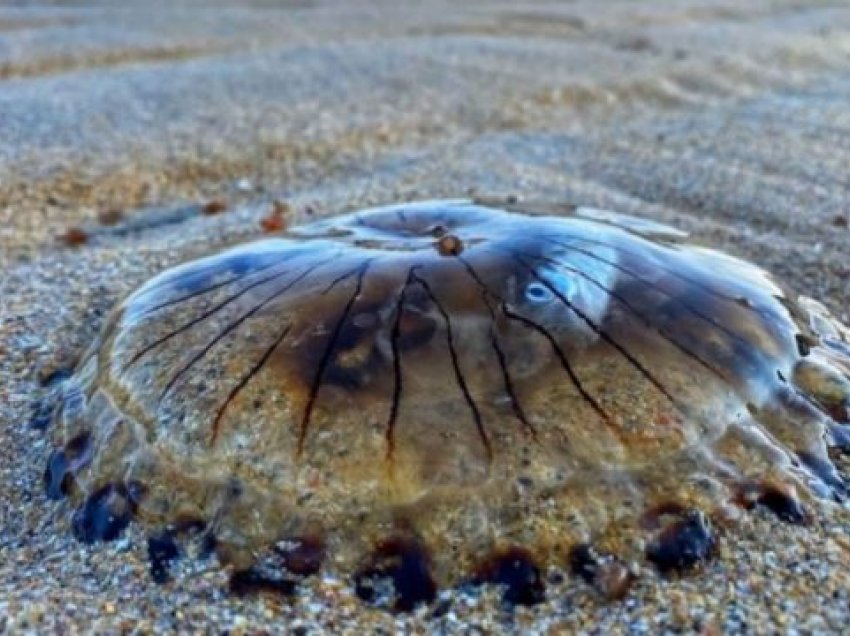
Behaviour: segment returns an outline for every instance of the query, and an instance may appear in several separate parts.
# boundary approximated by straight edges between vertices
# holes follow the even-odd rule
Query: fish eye
[[[550,302],[554,297],[553,292],[545,285],[539,282],[533,282],[525,287],[525,295],[526,299],[533,303],[540,304]]]

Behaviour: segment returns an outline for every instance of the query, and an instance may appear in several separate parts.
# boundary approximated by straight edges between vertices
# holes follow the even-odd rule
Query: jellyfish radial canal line
[[[380,598],[380,577],[396,585],[396,609],[431,599],[438,585],[487,580],[509,586],[509,599],[543,599],[540,567],[572,564],[585,580],[632,580],[618,565],[641,556],[663,571],[692,568],[711,556],[717,543],[712,518],[729,505],[773,510],[782,520],[800,523],[844,494],[844,482],[830,458],[850,447],[850,332],[814,300],[793,295],[757,266],[687,242],[680,231],[643,220],[581,208],[565,216],[530,214],[520,206],[450,199],[388,206],[321,220],[163,272],[120,303],[72,376],[59,386],[51,427],[56,444],[44,477],[51,498],[69,496],[77,507],[72,525],[84,541],[113,539],[134,518],[156,535],[200,527],[220,558],[257,583],[258,554],[277,554],[281,563],[304,561],[280,551],[281,542],[322,547],[308,551],[313,572],[320,556],[355,578],[365,598]],[[285,576],[270,587],[293,590]]]

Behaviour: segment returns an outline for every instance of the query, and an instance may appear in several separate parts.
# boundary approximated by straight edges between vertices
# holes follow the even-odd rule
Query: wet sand
[[[759,511],[724,532],[719,556],[700,571],[681,578],[663,578],[647,567],[626,601],[605,604],[575,577],[550,572],[547,603],[510,612],[501,607],[496,591],[445,593],[437,604],[400,617],[365,608],[334,572],[310,580],[294,599],[236,598],[227,594],[226,575],[210,561],[182,560],[171,582],[161,587],[150,581],[143,534],[135,527],[116,543],[85,547],[69,536],[67,504],[49,502],[42,493],[41,474],[49,449],[47,435],[29,426],[40,379],[71,363],[96,333],[113,303],[163,267],[257,233],[274,199],[292,206],[291,223],[360,206],[417,198],[479,194],[587,204],[660,220],[691,232],[695,240],[755,261],[806,294],[822,300],[845,322],[850,322],[850,176],[850,8],[839,2],[595,2],[465,3],[462,8],[433,0],[402,8],[393,3],[304,2],[289,3],[120,5],[54,4],[40,8],[0,8],[0,527],[0,631],[253,631],[258,630],[409,631],[538,630],[592,632],[809,632],[845,630],[850,610],[850,516],[840,509],[822,513],[810,528],[790,527]],[[56,238],[74,226],[86,229],[88,241],[75,247]],[[227,211],[205,216],[200,208],[210,201],[227,202]],[[121,217],[115,226],[97,221],[105,216]]]

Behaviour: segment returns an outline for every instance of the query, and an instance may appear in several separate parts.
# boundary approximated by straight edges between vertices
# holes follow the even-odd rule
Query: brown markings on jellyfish
[[[760,268],[710,250],[691,246],[676,231],[629,217],[574,212],[566,216],[529,215],[468,201],[454,200],[388,206],[314,222],[165,272],[123,301],[65,386],[51,416],[55,447],[43,479],[48,497],[73,499],[73,528],[83,541],[112,540],[133,517],[153,531],[177,526],[187,515],[203,524],[221,559],[234,567],[233,591],[272,589],[289,594],[297,588],[280,553],[272,553],[271,572],[253,560],[289,537],[317,536],[289,565],[299,577],[329,566],[353,576],[359,593],[374,600],[387,579],[393,584],[390,606],[402,610],[434,599],[437,587],[477,578],[505,585],[510,603],[531,603],[542,599],[540,570],[566,565],[608,598],[625,594],[633,574],[623,564],[646,558],[663,572],[691,569],[717,553],[711,514],[732,505],[769,508],[784,522],[805,523],[845,496],[844,476],[829,454],[850,448],[850,331],[813,300],[791,295]],[[156,577],[164,578],[175,547],[154,535],[151,552]],[[648,527],[647,511],[666,521]],[[515,546],[499,558],[499,545]]]
[[[574,313],[593,331],[622,355],[659,391],[672,403],[676,403],[675,399],[661,383],[648,371],[645,366],[628,351],[625,346],[613,338],[609,334],[575,303],[571,302],[565,294],[548,280],[541,275],[523,259],[512,253],[512,257],[538,281],[558,298],[557,299]]]
[[[354,578],[355,592],[365,602],[399,611],[410,611],[420,604],[433,601],[436,596],[437,584],[430,571],[430,559],[424,547],[414,538],[402,535],[388,538],[379,542],[367,562],[356,571]]]
[[[550,345],[561,366],[568,376],[572,384],[587,403],[591,405],[594,411],[606,424],[611,425],[611,417],[584,387],[573,368],[568,357],[553,335],[542,325],[509,309],[507,303],[503,297],[496,293],[485,283],[469,261],[459,258],[471,278],[479,288],[491,317],[491,321],[495,319],[495,313],[487,300],[487,296],[493,296],[500,304],[500,312],[506,317],[543,336]],[[505,382],[506,389],[511,397],[516,415],[527,427],[532,428],[528,422],[514,394],[513,382],[504,362],[504,354],[493,337],[494,348],[500,361],[500,366]]]
[[[162,401],[177,382],[185,373],[208,353],[215,346],[245,322],[291,288],[330,260],[318,263],[306,268],[291,281],[255,305],[232,322],[228,323],[226,327],[212,339],[172,376],[160,393],[159,401]],[[172,337],[187,327],[185,325],[168,337]],[[277,279],[280,275],[276,275],[271,280]],[[264,358],[268,357],[264,354]]]
[[[279,261],[274,260],[267,263],[258,264],[254,268],[245,271],[241,271],[237,268],[233,269],[236,273],[232,276],[216,282],[208,281],[204,280],[205,286],[197,285],[199,286],[187,285],[189,291],[182,295],[170,298],[143,310],[145,314],[153,313],[170,306],[186,302],[201,295],[213,292],[221,288],[243,280],[247,277],[280,265]],[[213,272],[219,275],[220,272]]]
[[[720,331],[731,340],[743,344],[745,353],[749,351],[747,342],[741,335],[720,322],[714,317],[704,312],[687,300],[685,296],[680,297],[674,292],[664,288],[659,283],[634,270],[590,250],[573,244],[564,243],[544,237],[542,238],[563,249],[576,252],[613,268],[668,298],[672,306],[681,307],[686,313],[691,314],[715,329]],[[622,294],[601,286],[604,292],[619,302],[646,321],[648,327],[655,329],[683,352],[714,373],[721,375],[725,372],[721,365],[713,365],[695,351],[685,346],[671,333],[661,325],[655,324]],[[663,264],[659,264],[665,274],[678,278],[707,293],[740,305],[740,299],[728,297],[714,290],[702,287],[696,282],[674,271],[663,268]],[[573,272],[591,282],[598,284],[588,273],[568,266],[553,259],[543,257],[546,261]],[[595,240],[574,238],[593,244],[602,244]],[[656,311],[660,308],[656,306],[652,308]],[[748,308],[752,309],[750,305],[744,304]],[[632,256],[640,256],[625,252]]]
[[[496,312],[491,301],[492,292],[487,288],[478,276],[472,266],[464,259],[458,255],[460,261],[464,266],[468,273],[479,286],[482,299],[490,316],[490,337],[492,346],[498,360],[504,383],[505,390],[511,403],[512,408],[517,419],[537,442],[537,432],[533,424],[529,421],[522,408],[514,387],[514,381],[509,370],[505,353],[499,342],[498,333],[496,329]]]
[[[699,356],[674,338],[666,329],[653,324],[652,320],[643,312],[632,304],[628,299],[621,294],[609,288],[588,273],[576,267],[572,267],[547,256],[535,255],[534,257],[549,265],[563,269],[585,280],[618,303],[641,320],[646,327],[652,329],[657,329],[659,333],[675,346],[684,354],[690,357],[713,373],[722,376],[722,370],[716,369],[709,364]],[[601,261],[624,272],[623,267],[609,261]],[[590,252],[584,252],[589,256],[593,256]],[[737,333],[732,335],[737,338]],[[711,321],[709,317],[704,318]]]
[[[699,292],[759,314],[768,321],[776,319],[777,314],[768,310],[764,304],[755,305],[748,297],[724,293],[700,280],[684,273],[688,269],[680,270],[667,266],[663,261],[651,263],[654,277],[640,270],[634,263],[645,260],[649,254],[628,250],[619,250],[620,256],[633,262],[631,267],[610,259],[599,253],[599,248],[604,248],[607,243],[590,237],[563,235],[560,242],[552,237],[542,236],[541,239],[566,250],[576,252],[614,268],[633,279],[650,286],[660,293],[670,298],[671,302],[680,305],[732,338],[736,339],[742,337],[735,330],[724,324],[715,317],[703,311],[697,306],[688,302],[688,297],[681,294],[681,289],[663,287],[658,283],[666,277],[675,280],[689,290]],[[785,303],[785,299],[777,295],[772,303],[774,311],[783,308],[792,312],[797,305]],[[775,285],[767,276],[764,284]],[[577,242],[564,244],[563,240],[572,240]],[[717,263],[721,266],[729,267],[730,263]]]
[[[710,521],[705,514],[698,510],[689,509],[677,511],[675,520],[668,522],[647,545],[646,556],[662,573],[687,570],[707,561],[714,553],[717,543]]]
[[[540,569],[529,551],[523,548],[515,546],[504,546],[498,548],[484,561],[478,567],[473,582],[478,585],[488,583],[502,587],[503,593],[503,601],[510,606],[519,605],[531,606],[543,602],[545,598],[545,585],[542,579]]]
[[[151,351],[171,339],[188,330],[219,312],[224,308],[256,288],[278,279],[288,273],[287,269],[262,278],[241,289],[236,293],[227,297],[222,301],[193,318],[176,329],[168,332],[142,348],[131,357],[125,364],[123,371],[127,371],[129,367],[135,364],[143,357]],[[154,311],[152,310],[142,310],[140,318]],[[166,305],[166,302],[156,306],[156,310]],[[315,265],[308,269],[308,273],[319,266]],[[327,259],[326,263],[333,259]]]
[[[601,404],[584,385],[563,347],[545,325],[509,309],[508,304],[503,297],[496,294],[485,284],[472,265],[468,262],[464,261],[467,270],[470,275],[485,293],[493,294],[501,303],[500,309],[502,314],[525,327],[542,335],[551,346],[552,350],[573,386],[585,402],[591,406],[594,412],[617,438],[620,438],[620,432],[611,414],[607,412]],[[558,296],[551,287],[535,282],[525,287],[525,294],[536,302],[546,303]],[[516,260],[509,250],[495,248],[502,252],[510,254],[512,260]],[[582,318],[587,322],[587,315],[583,313]],[[533,268],[524,267],[528,271],[533,271]],[[575,314],[574,308],[570,306],[570,310]]]
[[[283,564],[287,571],[298,576],[308,576],[318,573],[325,558],[327,547],[322,537],[315,534],[304,534],[306,535],[275,545],[275,550],[282,558]]]
[[[620,559],[613,555],[602,553],[589,544],[578,544],[571,549],[569,555],[569,566],[571,573],[581,578],[606,600],[620,599],[626,596],[636,576]]]
[[[745,296],[738,296],[725,293],[708,285],[706,281],[698,277],[689,276],[673,268],[667,267],[662,264],[656,264],[663,272],[693,288],[698,289],[717,298],[737,304],[762,315],[766,318],[771,319],[775,316],[765,311],[763,307],[754,305],[750,299]],[[560,239],[575,240],[580,242],[602,247],[611,246],[605,242],[589,236],[583,236],[566,233],[560,235]],[[607,262],[597,254],[586,249],[579,248],[572,244],[568,244],[552,241],[561,246],[583,252],[594,258]],[[642,254],[622,248],[621,253],[639,260],[643,258]],[[623,271],[647,282],[638,274],[623,269]],[[540,236],[545,240],[551,240],[558,237],[546,236]],[[616,264],[608,262],[607,263],[617,268]]]
[[[91,441],[91,434],[86,430],[70,439],[65,445],[63,449],[53,451],[48,459],[47,466],[43,475],[45,491],[48,497],[52,499],[60,499],[69,494],[74,477],[91,461],[92,454]]]
[[[348,318],[353,306],[360,296],[365,275],[371,262],[371,258],[352,271],[347,272],[330,283],[321,293],[326,293],[330,291],[340,282],[356,274],[356,285],[355,289],[346,302],[333,330],[318,366],[315,377],[310,385],[310,390],[301,420],[297,446],[297,457],[300,458],[303,453],[304,445],[317,395],[322,383],[326,369],[332,355],[342,327]]]
[[[470,391],[466,380],[460,366],[457,347],[451,321],[451,317],[430,286],[424,279],[419,277],[415,272],[410,273],[414,281],[423,287],[444,320],[446,341],[456,381],[464,400],[468,407],[481,441],[486,453],[488,464],[493,461],[493,450],[491,442],[485,428],[480,409]]]
[[[525,317],[513,312],[503,303],[501,307],[502,312],[509,318],[520,323],[544,336],[551,345],[553,352],[575,388],[586,402],[591,405],[593,410],[611,430],[616,430],[610,414],[606,412],[598,401],[585,387],[554,336],[543,327]]]
[[[220,424],[222,418],[227,409],[239,393],[266,364],[271,356],[280,346],[283,340],[289,332],[291,325],[286,325],[279,335],[263,354],[257,362],[239,381],[228,394],[225,400],[217,411],[212,424],[212,430],[210,442],[210,447],[215,445],[219,434]]]
[[[393,374],[393,387],[385,433],[386,443],[386,459],[391,465],[395,448],[394,432],[402,393],[401,350],[399,343],[402,330],[401,326],[407,289],[413,280],[414,268],[410,269],[398,295],[398,300],[395,307],[395,316],[390,337]]]
[[[313,264],[303,269],[293,278],[266,298],[255,305],[236,320],[229,323],[226,328],[211,340],[186,364],[175,374],[171,378],[160,394],[160,402],[176,383],[178,379],[207,354],[216,345],[243,323],[272,302],[291,289],[321,267],[332,261],[333,257]],[[292,325],[285,325],[280,334],[265,351],[256,362],[231,390],[219,408],[212,422],[212,432],[210,438],[210,445],[215,445],[218,438],[220,424],[226,410],[239,393],[256,374],[260,372],[283,341]],[[276,275],[270,279],[275,281],[280,275]]]

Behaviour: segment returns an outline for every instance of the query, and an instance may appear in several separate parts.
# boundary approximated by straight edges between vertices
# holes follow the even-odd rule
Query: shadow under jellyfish
[[[686,243],[682,232],[644,220],[583,208],[559,216],[530,213],[519,205],[449,200],[392,205],[323,220],[174,268],[148,282],[120,304],[75,372],[62,386],[52,425],[57,444],[44,477],[50,497],[70,496],[77,507],[73,523],[83,541],[110,540],[134,517],[158,536],[155,552],[175,559],[179,549],[161,534],[192,526],[248,586],[264,586],[257,566],[296,570],[265,586],[293,591],[293,580],[327,566],[351,574],[360,595],[375,602],[389,581],[389,605],[402,610],[433,598],[440,584],[490,581],[507,587],[506,599],[530,604],[544,598],[542,567],[565,565],[609,596],[621,596],[632,576],[622,563],[646,557],[662,571],[690,569],[711,556],[717,543],[714,515],[730,506],[766,506],[787,522],[806,523],[817,500],[841,500],[846,489],[830,458],[830,447],[849,447],[850,333],[814,300],[793,296],[762,270],[732,257]]]

